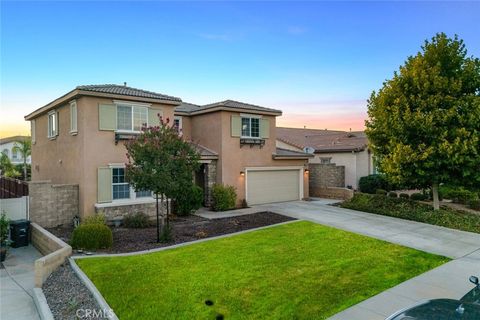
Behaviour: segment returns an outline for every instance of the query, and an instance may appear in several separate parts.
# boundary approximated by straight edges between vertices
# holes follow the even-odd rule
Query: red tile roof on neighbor
[[[367,147],[368,143],[367,137],[363,131],[356,131],[352,132],[331,130],[277,127],[277,140],[281,141],[301,149],[308,147],[314,148],[315,153],[340,152],[356,152],[364,150]]]
[[[31,138],[28,136],[24,136],[16,135],[18,136],[14,136],[2,138],[0,140],[0,144],[5,144],[11,142],[18,142],[23,141]]]

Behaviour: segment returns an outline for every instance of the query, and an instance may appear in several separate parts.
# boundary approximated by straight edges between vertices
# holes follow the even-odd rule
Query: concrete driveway
[[[466,232],[405,220],[346,209],[329,205],[335,201],[328,200],[310,201],[301,201],[255,206],[256,209],[268,210],[301,219],[307,220],[379,239],[424,251],[449,257],[454,260],[400,284],[337,314],[329,319],[342,320],[379,320],[384,319],[396,311],[423,300],[437,298],[447,298],[458,299],[474,287],[467,281],[470,275],[480,276],[480,234]]]

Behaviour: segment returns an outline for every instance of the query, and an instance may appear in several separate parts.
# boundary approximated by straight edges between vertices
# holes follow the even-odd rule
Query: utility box
[[[21,220],[15,220],[10,222],[10,239],[12,242],[11,247],[16,248],[26,246],[28,246],[29,242],[29,233],[30,221],[23,219],[19,219]]]

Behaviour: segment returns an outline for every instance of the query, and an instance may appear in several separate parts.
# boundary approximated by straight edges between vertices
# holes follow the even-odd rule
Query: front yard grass
[[[229,237],[144,255],[81,259],[76,262],[95,284],[120,319],[214,319],[221,314],[226,319],[324,319],[376,294],[448,261],[449,259],[367,237],[304,221],[299,221]],[[205,305],[206,300],[213,301],[212,307]]]

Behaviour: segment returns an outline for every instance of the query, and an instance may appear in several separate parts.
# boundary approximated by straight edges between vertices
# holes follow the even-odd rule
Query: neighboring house
[[[368,148],[368,139],[363,131],[348,132],[344,131],[292,128],[277,127],[277,147],[297,151],[304,151],[315,155],[309,161],[309,163],[332,164],[345,167],[345,187],[350,187],[354,189],[358,189],[358,183],[360,178],[376,172],[373,159],[373,155]]]
[[[185,103],[179,98],[119,85],[91,85],[78,87],[25,117],[32,124],[32,181],[50,180],[56,184],[79,184],[79,210],[81,217],[102,210],[109,218],[138,210],[154,214],[154,200],[150,192],[133,190],[125,179],[126,150],[122,142],[138,134],[142,124],[159,125],[158,114],[176,125],[184,139],[193,143],[201,155],[201,169],[195,173],[195,182],[203,188],[205,196],[205,205],[210,205],[212,184],[221,183],[235,186],[238,197],[238,206],[244,198],[250,204],[255,204],[302,199],[308,196],[308,174],[305,170],[310,155],[301,152],[276,149],[276,117],[281,115],[281,111],[228,100],[203,106]]]
[[[20,152],[16,150],[14,148],[17,144],[17,143],[26,139],[30,139],[30,137],[26,136],[14,136],[10,137],[0,138],[0,152],[4,154],[10,159],[11,163],[16,165],[25,163],[24,162],[24,160]],[[26,162],[29,164],[31,163],[31,158],[29,155]]]

